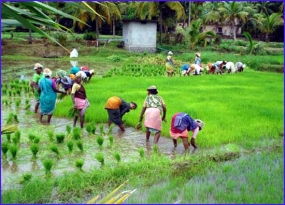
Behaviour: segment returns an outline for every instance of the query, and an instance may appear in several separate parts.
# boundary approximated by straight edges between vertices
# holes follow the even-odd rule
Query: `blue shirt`
[[[188,64],[184,64],[183,66],[182,64],[181,70],[183,71],[184,70],[188,70],[190,66]]]

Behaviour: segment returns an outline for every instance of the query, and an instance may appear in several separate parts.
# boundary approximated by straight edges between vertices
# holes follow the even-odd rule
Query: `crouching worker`
[[[112,122],[117,125],[119,126],[122,131],[125,131],[125,128],[122,119],[123,115],[131,110],[132,110],[136,109],[137,105],[135,102],[132,102],[128,103],[122,99],[116,96],[113,96],[108,99],[106,104],[105,107],[108,113],[108,126],[110,126]]]
[[[177,113],[173,115],[171,123],[170,134],[173,140],[174,146],[177,147],[177,138],[181,138],[182,139],[185,150],[189,149],[190,144],[196,149],[197,147],[195,143],[195,141],[196,137],[199,132],[203,128],[204,124],[201,120],[197,119],[195,120],[191,118],[188,114],[184,113],[180,112],[182,113]],[[188,134],[189,130],[193,132],[190,143],[189,141],[188,143]]]

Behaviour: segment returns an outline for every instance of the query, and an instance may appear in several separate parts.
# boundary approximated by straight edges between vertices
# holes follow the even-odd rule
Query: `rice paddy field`
[[[176,57],[177,71],[175,77],[167,77],[164,71],[164,54],[133,54],[110,46],[105,48],[88,48],[90,55],[83,47],[79,53],[85,53],[77,59],[79,65],[87,65],[96,72],[90,83],[84,85],[91,105],[86,112],[84,130],[72,128],[72,119],[67,115],[72,103],[70,95],[58,100],[50,125],[39,124],[38,115],[33,113],[34,99],[27,85],[33,74],[33,64],[38,62],[55,72],[57,68],[69,70],[71,66],[67,55],[54,59],[41,58],[32,54],[22,55],[5,50],[2,59],[2,97],[1,124],[11,123],[18,124],[19,132],[1,136],[2,147],[1,164],[1,193],[2,203],[85,203],[97,195],[101,197],[105,196],[121,184],[127,181],[124,190],[137,190],[123,203],[134,204],[158,203],[207,204],[235,203],[256,204],[284,204],[284,73],[262,71],[253,63],[261,61],[284,66],[283,56],[239,56],[227,53],[202,52],[202,62],[224,59],[234,62],[241,58],[248,65],[243,73],[217,75],[181,76],[179,70],[180,64],[191,61],[195,52],[186,52]],[[167,112],[160,139],[157,145],[153,144],[153,135],[149,143],[145,143],[145,128],[136,131],[135,126],[138,122],[143,103],[147,93],[146,89],[151,85],[155,85],[166,104]],[[198,118],[204,121],[205,127],[197,136],[196,143],[199,148],[195,151],[191,148],[189,152],[184,152],[182,142],[178,139],[178,148],[174,148],[169,133],[171,118],[177,112],[185,112],[194,118]],[[123,119],[127,128],[125,132],[120,132],[117,126],[109,128],[106,123],[108,115],[104,107],[108,98],[115,95],[122,98],[128,102],[135,101],[139,108],[126,114]]]

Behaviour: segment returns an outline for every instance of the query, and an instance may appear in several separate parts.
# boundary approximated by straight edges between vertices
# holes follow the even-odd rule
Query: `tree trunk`
[[[269,41],[269,34],[267,32],[266,35],[265,33],[266,43],[270,42]]]
[[[115,18],[113,18],[113,37],[115,37]]]
[[[232,23],[233,29],[233,36],[235,42],[236,40],[236,32],[235,21],[233,19],[233,25]]]
[[[33,42],[32,37],[32,33],[30,28],[29,30],[29,44],[32,44],[32,40]]]
[[[99,36],[99,27],[98,18],[100,17],[96,16],[95,25],[96,23],[95,27],[96,25],[96,39],[98,42]]]

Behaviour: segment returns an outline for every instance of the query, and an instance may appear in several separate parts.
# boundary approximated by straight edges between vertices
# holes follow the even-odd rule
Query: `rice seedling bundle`
[[[60,154],[57,146],[55,145],[51,145],[50,148],[51,151],[54,152],[59,158],[59,154]]]
[[[68,117],[73,117],[78,114],[78,110],[76,109],[72,106],[68,111]]]
[[[20,142],[21,133],[18,129],[17,131],[15,131],[14,135],[17,139],[18,143]]]
[[[111,133],[108,137],[111,147],[114,143],[114,137]]]
[[[115,152],[114,155],[114,156],[118,163],[121,161],[121,157],[119,152]]]
[[[6,134],[7,140],[9,142],[11,142],[11,134]]]
[[[48,137],[50,141],[53,141],[54,132],[50,130],[47,132]]]
[[[86,125],[86,130],[88,133],[88,135],[91,135],[92,131],[92,124],[90,123]]]
[[[81,139],[81,129],[77,127],[76,126],[73,130],[73,139],[77,140]]]
[[[103,136],[97,136],[96,140],[100,148],[102,148],[104,141],[104,140]]]
[[[19,148],[16,144],[12,144],[9,146],[9,150],[12,156],[12,159],[16,159],[16,158]]]
[[[19,183],[22,184],[26,183],[31,180],[32,176],[32,174],[28,173],[26,173],[22,175],[22,178]]]
[[[36,136],[33,134],[28,134],[28,137],[31,142],[34,140]]]
[[[36,145],[37,144],[40,142],[40,138],[39,137],[35,137],[33,141]]]
[[[101,124],[99,128],[100,130],[100,134],[102,135],[106,134],[104,132],[104,127],[103,126],[105,125]]]
[[[77,147],[81,150],[79,151],[83,152],[83,144],[81,140],[78,140],[77,143]]]
[[[104,164],[104,155],[101,153],[97,153],[95,157],[98,162],[100,162],[103,167]]]
[[[138,151],[139,151],[139,154],[141,158],[144,158],[145,154],[144,150],[141,146]]]
[[[36,144],[33,143],[30,147],[30,149],[32,153],[34,158],[36,158],[36,156],[39,151],[39,146],[40,145]]]
[[[63,134],[56,134],[56,137],[57,143],[63,143],[64,141],[65,135]]]
[[[70,154],[73,150],[73,148],[74,144],[72,140],[70,140],[67,142],[67,146]]]
[[[84,160],[80,159],[77,159],[75,162],[75,166],[81,171],[83,171],[82,168],[84,164]]]
[[[72,129],[70,125],[66,125],[66,130],[68,134],[70,134]]]
[[[154,144],[153,147],[153,153],[157,155],[159,150],[158,151],[158,147],[157,144]]]
[[[2,149],[3,156],[6,158],[7,157],[7,153],[9,149],[9,143],[7,142],[3,142],[1,147]]]
[[[51,172],[52,166],[53,168],[54,163],[52,159],[44,159],[42,162],[46,172],[46,174],[50,174]]]

